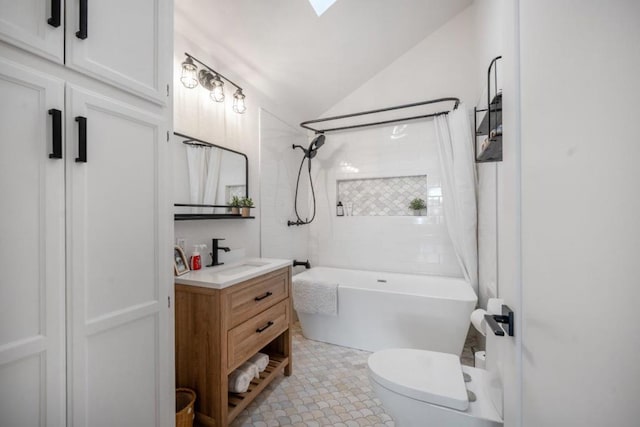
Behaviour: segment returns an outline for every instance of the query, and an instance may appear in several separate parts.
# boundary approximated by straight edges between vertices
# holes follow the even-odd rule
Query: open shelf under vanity
[[[228,421],[230,422],[236,418],[255,398],[260,393],[278,376],[289,363],[289,358],[283,355],[269,354],[269,363],[263,372],[260,373],[260,378],[252,380],[247,392],[243,393],[228,393]]]

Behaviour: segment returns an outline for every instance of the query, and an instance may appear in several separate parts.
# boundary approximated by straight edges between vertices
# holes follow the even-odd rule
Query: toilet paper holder
[[[499,325],[499,323],[507,325],[507,332],[509,336],[514,336],[515,327],[514,326],[514,313],[508,306],[503,304],[502,307],[502,314],[487,314],[484,316],[487,323],[495,335],[500,336],[505,336],[505,331],[503,327]]]

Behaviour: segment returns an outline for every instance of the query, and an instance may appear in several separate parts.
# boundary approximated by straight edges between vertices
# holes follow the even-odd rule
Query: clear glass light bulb
[[[245,96],[242,92],[242,91],[238,89],[234,95],[234,99],[233,110],[237,113],[241,114],[245,112],[246,111]]]
[[[223,102],[225,98],[225,96],[223,88],[223,82],[218,78],[220,77],[216,76],[213,81],[213,88],[210,95],[211,99],[217,102]]]
[[[192,59],[188,57],[182,64],[182,72],[180,80],[185,87],[190,89],[194,88],[198,85],[197,74],[197,68]]]

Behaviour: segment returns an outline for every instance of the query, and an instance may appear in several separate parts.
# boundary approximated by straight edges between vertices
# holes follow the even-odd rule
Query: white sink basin
[[[235,284],[270,272],[291,265],[291,260],[258,258],[252,259],[245,259],[219,266],[206,268],[196,271],[192,271],[184,275],[175,278],[175,283],[179,284],[222,289]]]
[[[219,272],[220,275],[229,276],[251,271],[269,264],[268,262],[259,262],[256,261],[244,263],[240,265],[227,268]]]

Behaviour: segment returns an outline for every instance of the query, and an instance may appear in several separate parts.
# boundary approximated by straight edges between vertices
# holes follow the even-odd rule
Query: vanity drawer
[[[227,352],[227,356],[228,372],[230,372],[256,353],[289,327],[289,300],[285,299],[276,305],[250,319],[238,326],[228,331]]]
[[[227,323],[230,329],[249,319],[288,296],[288,290],[289,274],[288,269],[281,269],[258,279],[239,286],[230,291],[226,296],[226,303]]]

